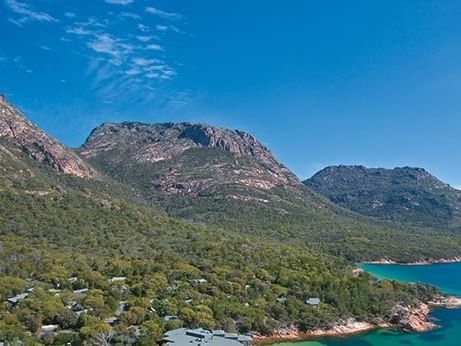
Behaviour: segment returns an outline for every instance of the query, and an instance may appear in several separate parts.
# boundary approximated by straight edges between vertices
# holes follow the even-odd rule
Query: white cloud
[[[122,92],[126,96],[126,89],[133,93],[133,97],[145,96],[146,90],[156,90],[160,84],[176,75],[176,71],[165,61],[158,57],[164,58],[167,44],[160,41],[161,31],[173,31],[173,25],[156,25],[148,20],[156,19],[144,14],[144,10],[153,15],[158,16],[157,20],[165,19],[174,20],[182,18],[180,14],[160,10],[156,8],[142,6],[139,13],[130,8],[124,12],[129,7],[124,8],[116,14],[110,12],[100,16],[88,16],[83,12],[62,12],[62,20],[64,24],[57,38],[63,42],[72,42],[81,44],[79,49],[72,49],[72,52],[87,60],[89,65],[86,75],[90,81],[89,89],[101,96],[115,97]],[[16,25],[23,26],[28,21],[54,22],[59,20],[44,12],[38,12],[31,6],[27,0],[0,0],[0,4],[5,1],[13,13],[10,19]],[[0,58],[0,63],[13,64],[25,72],[32,73],[31,69],[21,60],[16,62]],[[106,0],[105,2],[116,5],[128,5],[136,1],[124,0]],[[116,16],[120,17],[126,26],[126,30],[120,31],[117,23],[112,20]],[[34,45],[44,50],[49,50],[48,46],[42,46],[37,43]],[[43,2],[39,1],[33,3],[47,3],[48,0]]]
[[[80,27],[74,27],[66,29],[66,33],[70,34],[81,35],[92,35],[93,33],[93,32],[87,29]]]
[[[169,27],[165,25],[156,25],[156,29],[159,31],[167,31]]]
[[[139,35],[141,36],[136,36],[137,39],[142,42],[147,42],[153,39],[155,37],[151,36],[145,36]]]
[[[132,0],[105,0],[106,3],[111,4],[119,5],[123,5],[123,6],[131,4],[134,1]]]
[[[121,65],[123,62],[134,48],[134,47],[128,44],[124,43],[118,38],[106,33],[99,33],[101,34],[96,34],[94,39],[88,42],[87,41],[87,46],[96,52],[108,55],[111,57],[110,62],[116,65]]]
[[[135,65],[140,66],[146,66],[154,64],[156,61],[156,59],[147,59],[143,57],[136,57],[132,59],[132,61]]]
[[[38,47],[43,50],[49,51],[53,50],[49,47],[44,45],[37,44],[37,48]]]
[[[156,15],[160,17],[168,19],[172,19],[177,20],[182,18],[182,15],[177,13],[169,12],[164,11],[156,8],[152,6],[146,7],[146,12],[151,14]]]
[[[130,68],[129,70],[125,71],[125,74],[131,76],[140,74],[143,72],[139,69],[135,68]]]
[[[155,26],[156,30],[163,32],[168,31],[173,31],[178,33],[182,33],[182,31],[175,26],[173,25],[157,25]]]
[[[137,25],[137,27],[140,31],[145,32],[146,32],[150,31],[149,27],[141,23]]]
[[[149,50],[160,51],[164,51],[164,48],[157,44],[150,44],[145,48]]]
[[[23,23],[28,21],[51,22],[57,22],[58,20],[47,13],[38,11],[33,11],[28,4],[14,0],[5,0],[5,3],[10,10],[16,14],[23,16],[18,22]]]
[[[139,15],[134,13],[128,12],[124,12],[120,13],[120,16],[123,17],[130,18],[136,21],[139,20],[140,20],[143,18]]]
[[[24,26],[23,23],[12,18],[9,18],[8,21],[13,24],[19,27],[23,27]]]

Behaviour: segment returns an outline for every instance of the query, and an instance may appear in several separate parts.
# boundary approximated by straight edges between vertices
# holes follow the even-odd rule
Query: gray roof
[[[88,292],[90,290],[87,288],[82,288],[84,289],[74,290],[73,293],[76,294],[83,294]]]
[[[26,298],[29,294],[30,293],[22,293],[8,299],[9,302],[15,304],[19,301]]]
[[[310,299],[306,300],[306,303],[310,305],[319,305],[320,303],[320,299],[318,298],[308,298]]]
[[[185,345],[196,346],[200,345],[213,346],[232,346],[251,345],[252,341],[252,338],[248,336],[240,335],[233,333],[226,333],[222,330],[213,330],[201,328],[197,329],[190,329],[182,328],[166,332],[163,340],[170,346],[181,346]]]
[[[172,315],[168,315],[164,317],[164,320],[167,321],[175,320],[179,320],[179,317],[177,316]]]

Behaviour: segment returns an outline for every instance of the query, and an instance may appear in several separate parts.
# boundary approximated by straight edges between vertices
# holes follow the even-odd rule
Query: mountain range
[[[289,326],[305,331],[330,327],[348,319],[395,322],[395,306],[414,307],[441,294],[432,287],[377,281],[365,273],[352,272],[355,262],[388,259],[406,262],[456,257],[460,255],[461,235],[456,232],[457,213],[432,223],[447,205],[431,203],[433,217],[416,223],[417,206],[413,204],[412,218],[406,218],[403,207],[380,196],[371,198],[384,204],[386,213],[369,214],[367,203],[361,209],[344,202],[355,198],[334,198],[343,189],[352,196],[361,195],[354,188],[363,177],[346,179],[333,174],[319,175],[304,183],[274,157],[270,150],[248,133],[200,124],[180,123],[146,124],[134,122],[104,124],[93,130],[81,148],[70,149],[33,124],[2,96],[0,102],[0,299],[4,301],[17,294],[27,292],[18,305],[1,304],[0,341],[26,340],[30,344],[101,344],[101,337],[110,338],[115,345],[156,345],[164,331],[182,326],[218,328],[245,333],[251,332],[267,335]],[[421,205],[430,200],[431,185],[437,182],[422,171],[409,169],[399,191],[425,191],[413,194]],[[447,201],[450,188],[440,183],[432,192],[437,201]],[[395,179],[383,174],[381,189],[391,195]],[[41,325],[55,325],[64,332],[43,333]],[[316,309],[305,302],[317,296],[322,304]],[[114,285],[113,277],[124,282]],[[437,227],[447,223],[454,227]],[[371,188],[378,184],[369,180]]]
[[[0,141],[5,183],[20,174],[28,176],[20,182],[31,181],[40,184],[44,179],[37,179],[37,172],[51,180],[73,178],[72,186],[84,185],[85,191],[94,190],[104,191],[109,199],[113,196],[199,226],[261,237],[265,239],[299,244],[342,256],[352,261],[388,258],[407,261],[458,255],[458,237],[440,228],[431,227],[457,223],[456,192],[421,169],[369,170],[362,167],[328,167],[303,183],[286,167],[277,160],[270,150],[249,134],[242,131],[219,128],[204,124],[178,123],[150,124],[127,122],[116,124],[104,124],[94,129],[81,147],[76,150],[70,149],[32,124],[4,98],[0,103]],[[68,189],[69,183],[61,183],[59,188]],[[447,201],[452,201],[450,210]]]

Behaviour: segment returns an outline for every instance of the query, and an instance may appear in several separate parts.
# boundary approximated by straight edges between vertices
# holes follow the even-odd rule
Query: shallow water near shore
[[[431,284],[441,289],[446,293],[461,296],[461,263],[447,263],[445,264],[419,265],[408,265],[388,264],[384,265],[378,264],[361,264],[360,267],[366,271],[379,278],[393,279],[395,280],[407,282],[422,282]],[[459,345],[461,346],[461,340]]]
[[[431,316],[441,328],[432,331],[421,333],[407,333],[396,330],[376,330],[365,334],[339,338],[323,338],[316,341],[290,342],[275,344],[278,346],[391,346],[398,345],[421,346],[461,346],[461,309],[435,309]],[[438,287],[447,293],[455,295],[461,296],[461,263],[450,263],[448,264],[420,265],[411,266],[405,265],[398,265],[362,264],[361,267],[377,277],[391,279],[408,282],[423,282],[432,284]]]

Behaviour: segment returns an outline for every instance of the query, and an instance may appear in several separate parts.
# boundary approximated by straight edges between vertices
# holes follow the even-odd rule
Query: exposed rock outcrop
[[[80,151],[81,155],[91,160],[96,160],[105,167],[111,167],[111,172],[120,165],[129,166],[142,164],[151,165],[145,174],[152,174],[151,187],[169,194],[196,195],[224,185],[239,186],[267,190],[279,186],[300,188],[302,185],[296,176],[277,161],[269,150],[251,135],[242,131],[219,128],[204,124],[177,123],[149,124],[134,122],[125,122],[118,124],[104,124],[93,130]],[[217,149],[213,155],[199,149]],[[160,165],[154,166],[155,163],[163,163],[163,170]],[[220,155],[219,151],[231,156]]]
[[[430,305],[422,303],[418,308],[412,308],[407,306],[397,305],[393,308],[392,312],[393,316],[391,320],[392,324],[397,326],[403,330],[415,332],[420,332],[429,330],[437,328],[437,325],[429,319]]]
[[[0,139],[5,141],[9,144],[25,153],[31,158],[47,165],[57,172],[71,175],[83,178],[98,178],[99,174],[72,151],[28,121],[18,110],[9,103],[4,96],[0,96]],[[7,153],[7,148],[2,149]]]

